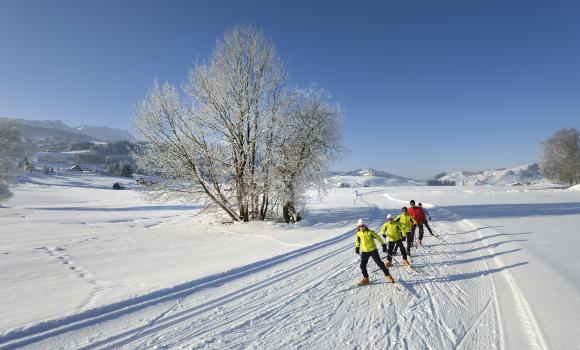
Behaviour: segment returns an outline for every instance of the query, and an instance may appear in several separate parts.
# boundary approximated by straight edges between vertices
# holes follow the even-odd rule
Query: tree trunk
[[[301,220],[301,216],[300,215],[296,210],[293,202],[287,202],[283,207],[283,216],[286,223],[295,223]]]
[[[262,202],[260,210],[260,220],[265,220],[267,214],[269,202],[269,198],[267,194],[265,192],[263,195]]]

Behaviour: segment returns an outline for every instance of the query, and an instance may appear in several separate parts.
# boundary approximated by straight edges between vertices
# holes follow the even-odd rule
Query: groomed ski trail
[[[298,250],[294,253],[239,269],[200,286],[196,285],[147,299],[142,307],[126,307],[132,304],[120,304],[121,311],[76,315],[56,323],[63,331],[51,331],[50,324],[0,338],[0,349],[6,349],[15,344],[32,349],[119,349],[241,349],[312,348],[317,349],[368,348],[395,349],[504,349],[506,344],[494,281],[495,275],[514,266],[488,267],[487,262],[496,258],[491,250],[485,246],[479,230],[453,217],[453,213],[434,207],[429,210],[441,219],[433,225],[435,230],[446,233],[445,243],[426,232],[423,247],[413,249],[412,261],[419,273],[398,266],[390,270],[402,289],[392,288],[385,281],[381,273],[371,273],[372,285],[352,288],[360,278],[359,259],[354,253],[354,231],[350,230],[337,238]],[[369,205],[369,227],[376,229],[382,222],[386,208],[397,213],[401,200],[385,196],[386,191],[373,191],[361,195],[361,201]],[[520,341],[522,348],[543,349],[542,336]],[[377,269],[372,259],[369,263],[369,271]],[[533,327],[533,319],[525,323]]]

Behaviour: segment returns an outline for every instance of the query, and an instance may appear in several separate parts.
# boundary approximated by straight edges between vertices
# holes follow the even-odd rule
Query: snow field
[[[10,207],[0,210],[0,223],[10,233],[1,235],[3,253],[0,257],[1,306],[0,349],[19,347],[34,349],[155,349],[166,348],[209,349],[338,348],[437,349],[526,349],[573,348],[579,339],[573,331],[579,324],[578,268],[568,262],[577,258],[574,234],[565,228],[580,223],[580,209],[576,190],[517,191],[507,187],[435,189],[424,187],[361,188],[357,206],[353,206],[352,189],[334,189],[326,200],[311,202],[311,217],[294,227],[269,222],[219,226],[211,216],[191,217],[194,207],[175,204],[146,204],[135,191],[103,191],[105,179],[92,179],[66,187],[67,181],[41,180],[21,186]],[[430,224],[442,238],[431,237],[425,230],[424,246],[413,250],[412,262],[418,273],[396,263],[391,272],[399,283],[387,284],[379,271],[371,273],[371,286],[355,287],[360,276],[359,259],[354,252],[354,223],[358,217],[366,218],[372,229],[379,227],[387,211],[396,214],[408,199],[422,200],[434,220]],[[568,243],[548,250],[555,229]],[[378,269],[371,259],[368,272]]]

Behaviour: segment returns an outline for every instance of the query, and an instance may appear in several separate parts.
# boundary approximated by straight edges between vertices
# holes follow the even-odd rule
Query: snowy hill
[[[128,131],[124,129],[119,129],[107,127],[92,126],[84,125],[75,128],[78,132],[104,141],[120,141],[124,140],[133,142],[136,141],[135,137]]]
[[[339,172],[333,172],[329,180],[335,187],[373,187],[396,186],[401,186],[420,185],[425,184],[421,181],[396,175],[387,172],[369,168],[363,168],[349,171]]]
[[[540,173],[538,163],[510,168],[482,171],[463,171],[453,172],[439,178],[439,180],[446,180],[456,182],[457,186],[468,185],[494,185],[501,186],[519,184],[525,185],[529,183],[549,183]]]

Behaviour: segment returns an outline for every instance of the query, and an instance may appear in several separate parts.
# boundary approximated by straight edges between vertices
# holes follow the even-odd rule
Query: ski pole
[[[432,232],[433,230],[433,235],[436,237],[440,238],[443,236],[437,232],[437,231],[433,229]]]
[[[433,237],[434,237],[438,239],[447,244],[451,244],[448,241],[441,237],[442,236],[438,234],[434,231]]]

